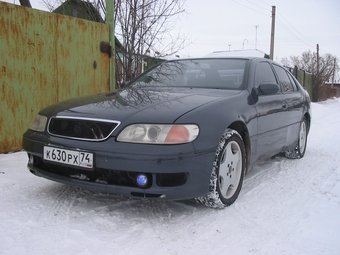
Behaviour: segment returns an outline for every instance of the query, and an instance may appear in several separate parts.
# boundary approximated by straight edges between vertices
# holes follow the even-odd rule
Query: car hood
[[[95,94],[90,96],[80,97],[64,101],[50,106],[41,111],[40,113],[49,117],[54,116],[62,116],[88,118],[107,119],[119,121],[138,122],[152,123],[156,121],[159,123],[173,123],[178,118],[184,114],[210,102],[240,93],[240,91],[233,91],[210,89],[178,88],[158,87],[156,88],[128,88],[111,92]]]

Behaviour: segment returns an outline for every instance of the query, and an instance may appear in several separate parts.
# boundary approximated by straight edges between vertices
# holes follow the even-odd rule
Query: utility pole
[[[255,48],[257,51],[257,30],[259,26],[260,25],[256,25],[255,27],[256,31],[255,42]]]
[[[270,59],[273,60],[274,56],[274,42],[275,26],[275,18],[276,6],[272,6],[272,18],[271,31],[271,35],[270,52]]]
[[[336,60],[336,58],[334,58],[333,74],[331,89],[332,88],[333,89],[334,88],[335,74]]]
[[[319,58],[320,60],[319,53],[319,44],[317,44],[317,65],[316,76],[319,77]]]
[[[312,96],[314,100],[314,102],[320,101],[319,100],[319,87],[321,86],[320,82],[319,71],[320,65],[319,48],[319,44],[317,44],[317,64],[316,77],[314,85],[315,86],[313,92],[313,96]]]
[[[114,1],[110,0],[106,0],[106,22],[109,26],[109,38],[110,42],[109,43],[111,47],[109,47],[110,51],[111,51],[109,55],[110,56],[109,65],[109,84],[110,90],[115,90],[116,85],[115,66],[115,43],[114,22]]]

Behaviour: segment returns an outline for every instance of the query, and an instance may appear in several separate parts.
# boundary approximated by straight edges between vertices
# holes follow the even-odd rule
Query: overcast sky
[[[270,50],[271,16],[272,6],[276,6],[275,48],[274,59],[279,61],[284,57],[288,57],[292,55],[300,55],[305,51],[310,50],[316,53],[316,44],[320,45],[320,55],[330,53],[340,58],[340,0],[209,0],[186,0],[185,8],[187,13],[180,16],[176,23],[177,29],[183,34],[188,35],[188,42],[192,43],[178,54],[182,57],[191,57],[204,56],[214,51],[226,50],[257,49],[269,54]],[[44,9],[41,0],[30,0],[33,8]],[[5,0],[12,3],[19,3],[19,0]]]
[[[276,16],[274,58],[276,60],[293,55],[301,55],[302,52],[309,50],[316,52],[316,44],[320,45],[320,54],[330,53],[340,58],[340,0],[212,0],[208,1],[198,0],[187,0],[186,3],[188,15],[183,16],[180,23],[182,33],[189,33],[189,38],[194,42],[182,53],[196,56],[220,50],[229,50],[253,49],[255,48],[269,54],[270,50],[271,16],[272,6],[276,6]],[[256,45],[256,30],[257,32],[257,46]]]

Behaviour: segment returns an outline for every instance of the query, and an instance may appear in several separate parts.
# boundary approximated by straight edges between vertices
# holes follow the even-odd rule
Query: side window
[[[281,85],[282,92],[287,93],[293,92],[294,90],[293,84],[291,83],[291,79],[289,78],[287,73],[286,70],[279,66],[275,65],[273,65],[276,72],[278,76],[280,87]]]
[[[261,62],[256,65],[255,79],[255,88],[258,88],[260,84],[265,83],[277,83],[274,73],[268,62]]]
[[[298,91],[297,85],[295,80],[292,75],[293,74],[288,73],[288,75],[291,81],[291,83],[293,87],[293,91]]]

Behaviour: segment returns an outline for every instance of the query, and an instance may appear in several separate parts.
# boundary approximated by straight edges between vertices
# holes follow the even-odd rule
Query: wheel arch
[[[238,132],[241,136],[243,140],[245,148],[246,158],[246,170],[245,174],[247,174],[250,160],[251,152],[250,140],[249,135],[248,129],[244,123],[240,121],[236,121],[229,125],[228,128],[232,129]]]

